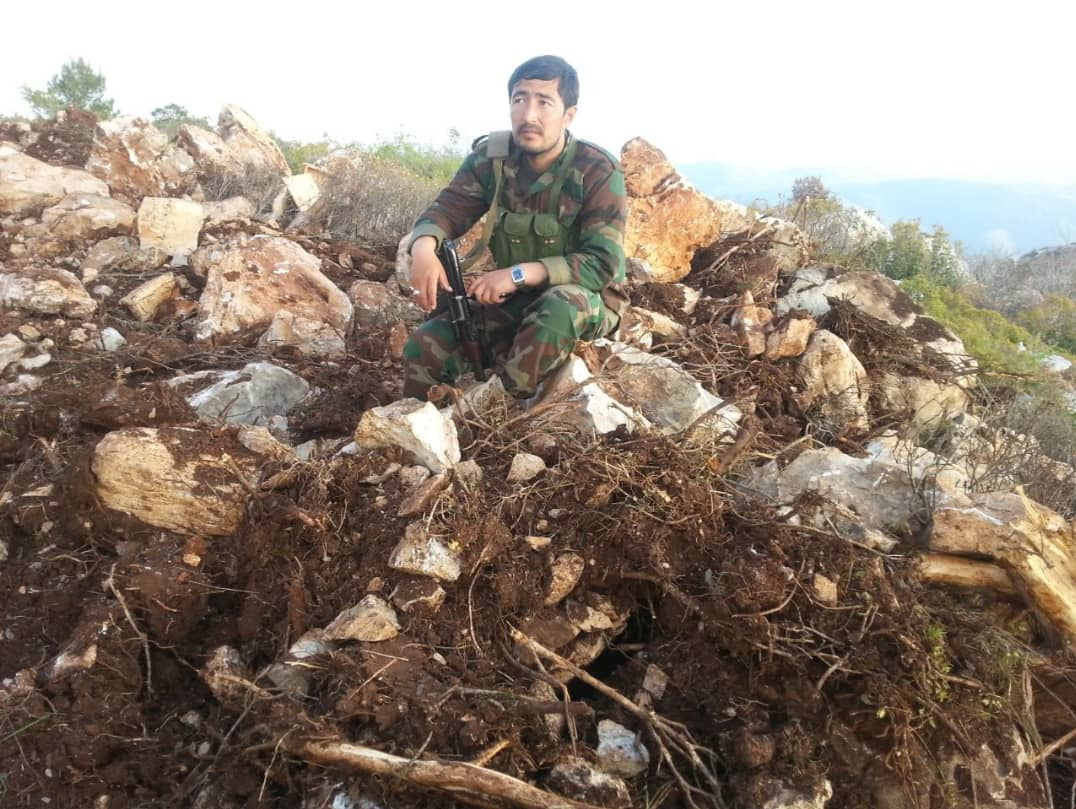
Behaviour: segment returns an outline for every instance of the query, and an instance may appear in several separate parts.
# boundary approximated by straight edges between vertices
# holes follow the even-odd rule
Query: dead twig
[[[414,760],[393,755],[369,747],[347,743],[341,740],[307,740],[285,741],[285,747],[290,754],[311,762],[397,778],[417,786],[439,790],[462,802],[480,806],[511,806],[526,809],[599,809],[594,806],[549,793],[508,775],[473,764],[432,759]]]
[[[693,797],[705,798],[712,806],[724,808],[720,783],[711,767],[701,760],[700,752],[716,759],[714,752],[695,744],[685,726],[666,719],[652,710],[644,709],[615,689],[609,686],[572,662],[545,647],[519,630],[512,627],[510,631],[512,639],[538,657],[546,660],[563,669],[612,700],[643,722],[659,750],[663,761],[668,765],[681,790],[685,802],[695,809],[699,808]],[[689,761],[696,772],[710,787],[709,791],[690,785],[680,771],[670,751],[670,746]]]
[[[132,629],[139,638],[142,644],[146,663],[146,678],[145,682],[147,695],[152,698],[152,662],[148,636],[139,628],[132,615],[125,598],[116,586],[114,576],[116,564],[113,564],[105,583],[106,588],[111,591],[118,601]]]

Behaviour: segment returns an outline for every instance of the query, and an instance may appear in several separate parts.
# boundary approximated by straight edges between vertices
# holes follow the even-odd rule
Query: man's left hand
[[[500,269],[487,272],[472,281],[469,286],[468,291],[479,303],[488,304],[498,304],[502,302],[516,291],[517,287],[511,277],[511,269]]]

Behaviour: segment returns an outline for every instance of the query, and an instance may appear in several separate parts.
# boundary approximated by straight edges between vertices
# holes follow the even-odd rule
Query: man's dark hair
[[[566,109],[577,105],[579,90],[578,76],[574,68],[563,59],[552,55],[543,55],[528,60],[515,69],[508,82],[508,92],[510,98],[515,85],[520,81],[530,79],[546,81],[556,79],[558,83],[558,91]]]

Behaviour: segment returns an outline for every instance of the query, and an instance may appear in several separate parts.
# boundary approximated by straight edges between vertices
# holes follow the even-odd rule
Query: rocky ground
[[[648,143],[626,145],[634,307],[612,339],[584,346],[533,403],[507,401],[495,382],[442,391],[436,404],[400,400],[400,345],[419,316],[404,294],[407,267],[394,246],[337,241],[318,228],[317,187],[290,177],[252,121],[231,109],[214,134],[191,128],[170,145],[145,124],[68,120],[0,133],[0,517],[0,793],[6,806],[182,807],[637,806],[742,807],[1071,807],[1071,641],[1076,635],[1072,470],[1028,442],[978,420],[975,369],[956,338],[925,316],[887,279],[812,264],[794,228],[697,195]],[[254,176],[259,198],[212,199]]]

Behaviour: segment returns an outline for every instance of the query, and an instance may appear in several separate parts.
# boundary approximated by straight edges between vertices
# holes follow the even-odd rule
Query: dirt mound
[[[1,591],[8,635],[4,674],[43,664],[62,637],[70,662],[93,655],[93,666],[66,674],[38,667],[38,687],[9,708],[0,750],[9,797],[44,790],[59,805],[315,806],[326,776],[298,760],[298,739],[345,739],[409,759],[494,762],[499,772],[538,782],[562,759],[596,743],[598,719],[612,719],[667,746],[661,761],[633,783],[639,797],[689,788],[699,806],[720,799],[747,807],[766,798],[775,783],[808,789],[824,776],[835,785],[832,807],[875,806],[879,796],[914,783],[933,783],[934,805],[954,806],[973,797],[938,775],[936,758],[953,747],[971,751],[1023,714],[1004,638],[981,631],[986,615],[974,605],[922,591],[910,562],[884,558],[824,532],[800,528],[731,489],[706,454],[660,437],[613,436],[588,446],[560,443],[547,473],[522,490],[506,477],[520,439],[515,411],[463,426],[464,451],[484,472],[480,487],[453,486],[424,522],[460,547],[462,576],[448,583],[439,610],[420,598],[398,615],[402,631],[393,641],[330,643],[277,676],[295,643],[371,593],[400,604],[430,588],[430,581],[392,570],[387,561],[413,518],[395,516],[407,491],[382,470],[403,458],[385,452],[320,462],[268,461],[262,477],[275,483],[252,499],[244,527],[232,538],[207,540],[165,534],[124,519],[93,502],[87,460],[95,430],[104,425],[184,420],[184,412],[153,386],[142,401],[117,400],[108,412],[56,399],[53,419],[23,447],[17,476],[49,463],[56,489],[5,513],[11,546]],[[433,793],[360,775],[351,786],[394,807],[455,805]],[[231,698],[214,698],[201,673],[221,645],[234,648],[241,663]],[[535,654],[518,633],[583,663],[602,688],[575,681],[563,690],[553,659]],[[566,602],[549,604],[554,559],[575,553],[586,563]],[[573,623],[596,606],[623,617],[620,630],[582,632]],[[653,713],[633,711],[647,676],[656,669],[668,680]],[[567,722],[568,734],[551,733],[550,724]],[[42,531],[55,541],[41,549]]]

